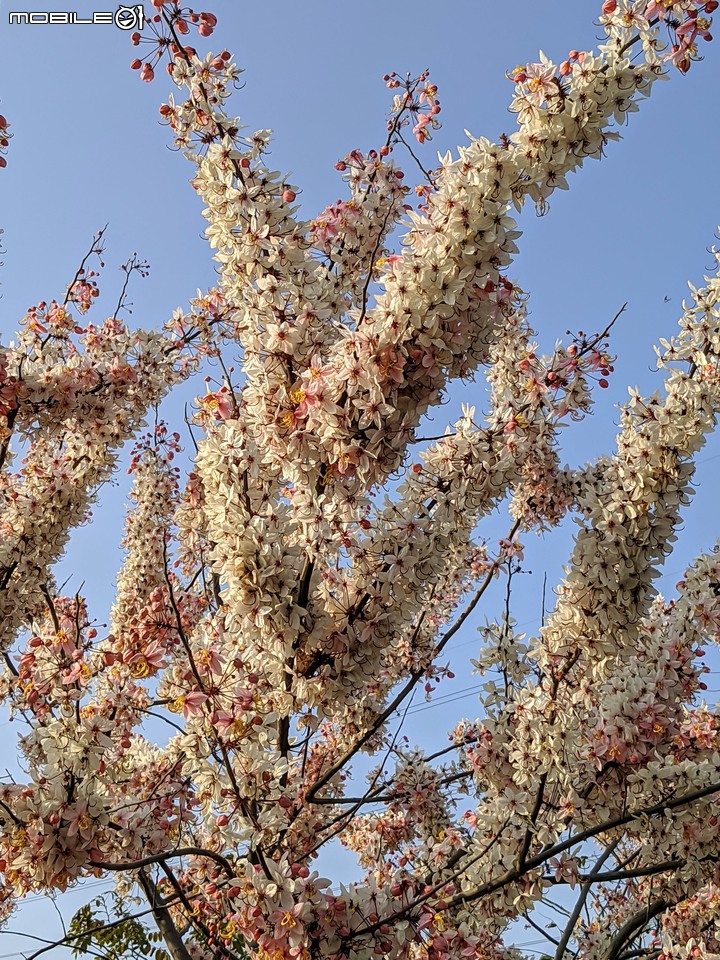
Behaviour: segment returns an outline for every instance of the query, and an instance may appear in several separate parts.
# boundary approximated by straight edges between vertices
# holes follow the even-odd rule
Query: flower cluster
[[[13,134],[9,132],[9,124],[4,115],[0,115],[0,169],[6,167],[7,162],[4,156],[9,145],[9,140],[12,138]]]
[[[604,0],[601,21],[620,31],[620,35],[628,42],[636,33],[647,50],[660,50],[661,46],[653,31],[653,26],[659,22],[666,25],[670,48],[664,59],[684,73],[689,70],[692,62],[700,59],[697,40],[709,41],[713,38],[709,30],[712,23],[710,15],[718,9],[718,0],[696,3],[670,0]]]
[[[403,93],[395,95],[387,126],[391,141],[399,137],[399,130],[412,123],[412,132],[416,140],[421,144],[432,139],[430,130],[436,130],[441,126],[437,116],[441,111],[440,101],[437,97],[438,87],[429,81],[429,71],[425,71],[412,80],[408,73],[402,81],[394,71],[383,78],[389,89],[402,88]],[[388,144],[384,149],[389,152],[391,148]]]

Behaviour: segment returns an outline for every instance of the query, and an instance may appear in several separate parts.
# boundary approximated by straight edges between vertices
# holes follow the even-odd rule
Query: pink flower
[[[78,803],[73,806],[66,809],[62,814],[63,821],[69,825],[67,829],[67,837],[72,837],[79,834],[80,838],[84,841],[89,841],[92,837],[94,833],[94,823],[88,815],[87,807],[85,803]]]
[[[184,717],[188,719],[192,716],[202,715],[203,706],[208,699],[207,695],[199,691],[194,691],[182,697],[182,712]]]
[[[203,397],[197,400],[203,410],[213,415],[216,420],[226,420],[232,418],[235,412],[235,402],[228,388],[224,385],[218,390],[214,392],[209,392]]]
[[[645,16],[649,19],[653,19],[657,17],[663,21],[675,5],[674,0],[650,0],[645,11]]]
[[[711,40],[712,36],[709,30],[712,21],[708,18],[700,16],[690,17],[676,29],[676,35],[682,39],[681,44],[686,50],[693,44],[698,36],[707,41]]]
[[[548,61],[540,63],[528,64],[524,71],[525,77],[525,83],[528,89],[527,100],[534,105],[540,107],[549,97],[558,94],[558,82],[555,75],[555,65]]]

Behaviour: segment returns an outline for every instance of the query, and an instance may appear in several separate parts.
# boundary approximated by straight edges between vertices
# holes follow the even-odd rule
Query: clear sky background
[[[0,284],[0,342],[8,343],[28,305],[62,295],[95,231],[109,222],[103,290],[105,310],[115,303],[122,277],[117,267],[134,251],[151,262],[151,277],[132,286],[133,322],[151,328],[215,279],[199,201],[187,183],[193,168],[174,151],[156,110],[171,87],[163,71],[147,86],[127,66],[135,54],[127,35],[113,26],[8,26],[10,10],[115,10],[114,3],[48,0],[22,7],[14,0],[0,0],[0,108],[14,131],[7,169],[0,172],[0,226],[5,229]],[[522,0],[500,3],[464,0],[367,0],[363,4],[310,0],[207,0],[220,22],[213,38],[196,44],[200,50],[229,48],[246,71],[232,104],[249,129],[274,128],[273,164],[299,186],[303,213],[309,218],[345,193],[334,162],[354,147],[365,149],[382,144],[390,95],[380,77],[389,70],[419,72],[428,66],[440,92],[443,126],[422,154],[433,167],[436,153],[466,142],[464,129],[493,139],[514,129],[514,117],[506,111],[513,87],[503,74],[519,63],[536,60],[539,48],[558,63],[571,48],[591,50],[599,33],[595,0]],[[531,320],[546,350],[568,329],[601,330],[626,300],[629,305],[614,334],[613,350],[620,355],[608,390],[600,392],[594,417],[564,432],[563,459],[576,464],[612,449],[617,425],[616,405],[626,398],[628,384],[655,389],[653,341],[674,334],[687,279],[699,283],[712,262],[707,252],[720,219],[717,161],[719,151],[720,42],[703,45],[707,60],[657,86],[601,163],[591,162],[571,180],[569,193],[556,193],[544,219],[529,208],[521,216],[521,251],[509,275],[530,294]],[[103,617],[110,606],[117,567],[127,478],[120,475],[118,486],[105,491],[94,524],[77,532],[58,574],[76,589],[84,580],[92,611]],[[699,549],[712,547],[718,532],[718,443],[710,443],[700,455],[698,494],[660,587],[669,595],[687,562]],[[449,700],[415,708],[410,729],[417,741],[438,745],[457,718],[476,710],[465,690],[478,681],[469,674],[477,634],[470,625],[450,652],[456,679],[440,687]],[[529,632],[538,626],[544,572],[550,589],[558,580],[571,542],[571,524],[544,541],[527,541],[528,574],[515,592],[514,616]],[[10,922],[9,928],[45,936],[61,929],[49,903],[34,898]],[[480,385],[452,389],[449,404],[437,413],[432,432],[454,418],[462,400],[484,404]],[[0,957],[21,957],[31,941],[0,934]],[[0,726],[4,764],[12,765],[15,746],[13,726]],[[352,876],[348,858],[339,856],[328,868],[344,880]],[[502,513],[484,531],[490,537],[502,536],[510,524]],[[500,589],[475,621],[498,614]],[[167,404],[168,416],[181,423],[182,405]],[[90,893],[73,894],[76,906]],[[51,958],[69,955],[57,948]]]

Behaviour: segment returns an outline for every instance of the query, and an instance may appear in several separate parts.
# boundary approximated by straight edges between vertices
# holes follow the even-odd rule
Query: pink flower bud
[[[284,202],[289,203],[293,203],[296,198],[295,192],[290,189],[283,190],[282,198]]]
[[[601,13],[607,15],[613,13],[617,7],[617,0],[607,0],[602,4]]]

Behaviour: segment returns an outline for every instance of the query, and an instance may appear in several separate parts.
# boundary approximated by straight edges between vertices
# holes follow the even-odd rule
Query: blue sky
[[[62,294],[96,230],[109,222],[103,291],[106,305],[114,303],[122,277],[117,266],[135,251],[151,263],[151,276],[133,286],[133,323],[155,326],[214,277],[198,200],[188,183],[192,167],[174,151],[156,110],[170,88],[163,72],[148,86],[127,68],[134,54],[127,35],[112,26],[8,26],[10,10],[114,10],[115,3],[47,0],[22,8],[16,0],[0,0],[0,109],[16,133],[0,183],[4,254],[0,277],[0,342],[8,342],[28,305]],[[436,153],[465,142],[464,129],[493,138],[514,128],[507,106],[513,89],[503,74],[518,63],[536,59],[539,48],[557,62],[572,48],[591,49],[599,32],[595,22],[600,4],[586,0],[523,0],[501,3],[464,0],[339,3],[328,0],[268,0],[260,5],[238,0],[207,0],[220,20],[215,36],[199,50],[229,48],[246,71],[233,107],[250,129],[274,128],[273,164],[301,188],[299,199],[308,218],[344,193],[334,162],[354,147],[367,149],[383,142],[389,94],[380,77],[389,70],[417,73],[428,66],[440,92],[443,126],[423,154],[431,167]],[[626,300],[629,304],[612,342],[619,357],[609,390],[600,393],[594,417],[567,430],[562,457],[574,464],[612,449],[618,411],[629,384],[654,389],[652,342],[673,333],[688,278],[698,283],[711,262],[706,250],[720,221],[720,195],[714,176],[720,151],[720,122],[714,96],[720,87],[720,51],[704,44],[707,60],[655,89],[601,163],[593,162],[572,178],[570,192],[556,194],[544,219],[528,208],[521,217],[521,253],[509,273],[530,295],[531,320],[546,348],[568,329],[600,330]],[[120,476],[120,486],[106,490],[92,526],[79,531],[61,568],[82,582],[99,615],[109,607],[117,567],[126,481]],[[712,487],[720,459],[720,445],[712,442],[700,456],[698,496],[661,585],[669,592],[693,553],[714,543],[719,512]],[[571,528],[563,528],[546,543],[528,541],[528,568],[534,571],[517,591],[515,617],[529,629],[537,625],[543,572],[547,571],[549,589],[557,580],[570,543]],[[474,707],[471,698],[412,714],[412,735],[428,741]],[[467,662],[476,636],[471,627],[457,642],[452,660],[457,677],[440,690],[450,695],[473,684]],[[37,899],[14,918],[10,928],[58,930],[57,918]],[[437,414],[436,427],[455,416],[461,399],[483,403],[479,386],[451,391],[451,403]],[[20,956],[21,941],[1,935],[0,956]],[[504,516],[491,521],[487,536],[502,536],[508,525]],[[15,746],[2,726],[10,755]]]

